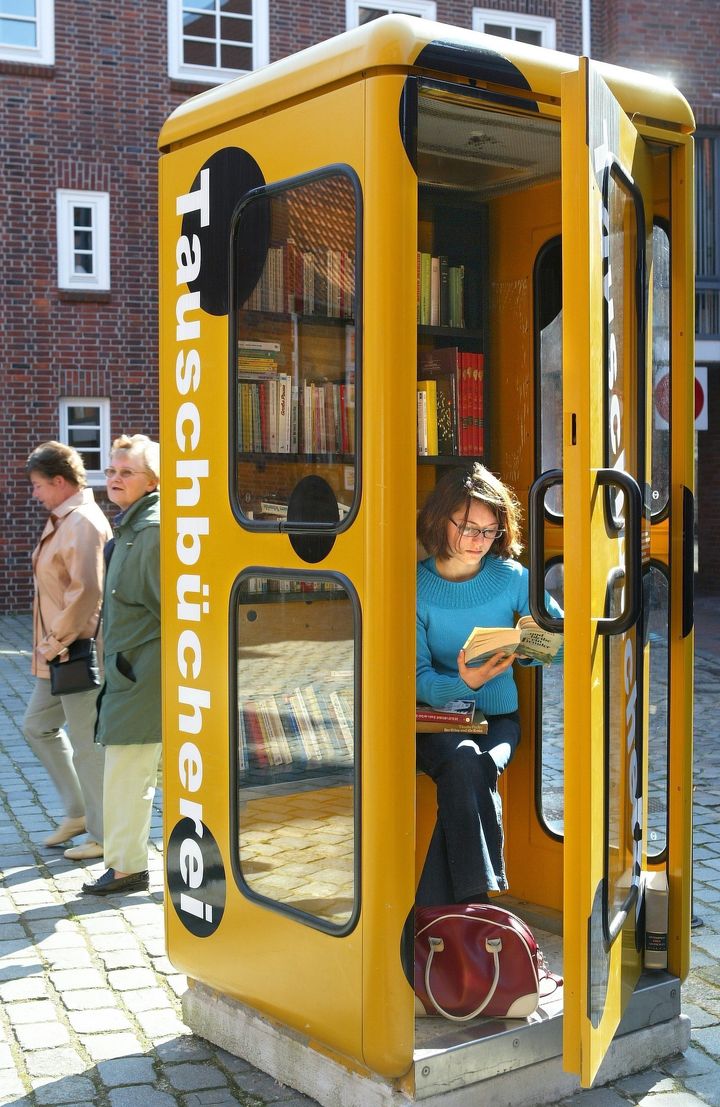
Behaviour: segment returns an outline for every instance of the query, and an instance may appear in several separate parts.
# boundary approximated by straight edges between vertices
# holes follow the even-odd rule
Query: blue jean
[[[503,848],[502,803],[497,787],[498,779],[511,760],[520,739],[519,713],[488,716],[488,734],[437,733],[417,735],[417,767],[431,777],[436,784],[438,809],[436,822],[416,894],[416,905],[429,906],[461,902],[489,891],[507,890]]]

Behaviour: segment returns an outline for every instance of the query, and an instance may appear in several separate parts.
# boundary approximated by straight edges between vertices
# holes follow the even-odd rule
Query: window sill
[[[170,90],[187,96],[194,95],[207,91],[222,82],[209,80],[207,83],[201,82],[196,79],[172,77],[170,80]]]
[[[51,79],[55,77],[55,68],[54,64],[45,64],[33,61],[18,61],[5,58],[0,58],[0,74],[24,76],[25,77],[39,77]]]
[[[88,302],[107,303],[111,302],[112,296],[110,290],[70,289],[58,289],[58,299],[62,302]]]

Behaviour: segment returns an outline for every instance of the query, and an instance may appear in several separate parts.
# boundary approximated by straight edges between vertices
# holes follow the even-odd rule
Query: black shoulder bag
[[[77,639],[68,645],[66,659],[62,660],[60,654],[48,662],[50,675],[51,691],[53,695],[59,696],[88,691],[99,687],[101,683],[96,646],[96,641],[102,614],[101,610],[93,637]],[[47,637],[41,611],[39,593],[38,594],[38,611],[43,635]]]

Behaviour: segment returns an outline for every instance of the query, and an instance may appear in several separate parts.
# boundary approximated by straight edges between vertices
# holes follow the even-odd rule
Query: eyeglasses
[[[495,526],[483,528],[479,528],[473,525],[465,523],[457,523],[454,519],[448,520],[455,525],[461,538],[476,539],[481,537],[491,541],[503,536],[505,532],[502,528]]]
[[[113,467],[110,467],[103,470],[105,476],[109,479],[118,476],[122,479],[126,480],[135,475],[148,475],[143,471],[126,468],[117,469]]]

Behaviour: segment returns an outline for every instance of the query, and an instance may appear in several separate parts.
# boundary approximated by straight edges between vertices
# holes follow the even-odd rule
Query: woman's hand
[[[476,690],[511,667],[515,659],[515,654],[506,655],[503,651],[498,651],[489,658],[480,666],[469,667],[465,662],[465,652],[462,648],[458,653],[457,663],[460,676],[469,687]]]

